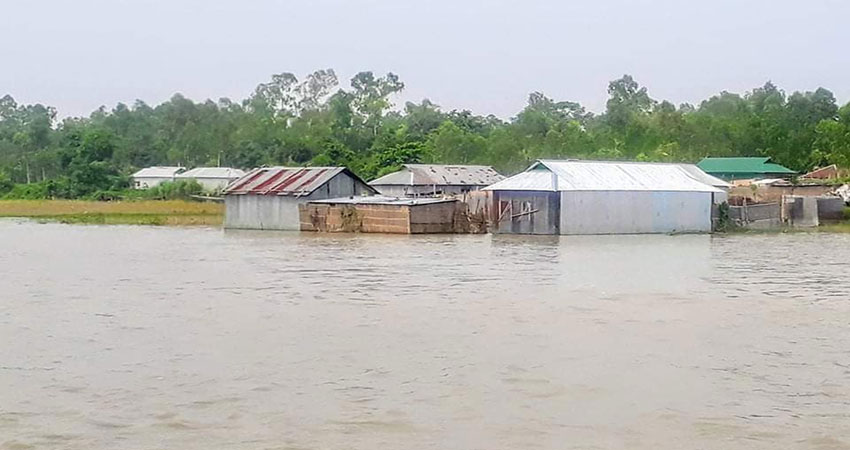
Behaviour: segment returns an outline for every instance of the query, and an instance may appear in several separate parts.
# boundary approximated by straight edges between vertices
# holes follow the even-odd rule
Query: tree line
[[[742,95],[724,91],[696,105],[657,101],[628,74],[609,83],[606,111],[594,115],[576,102],[554,100],[539,92],[530,93],[526,107],[508,121],[463,110],[445,111],[427,99],[395,109],[391,99],[404,89],[404,83],[393,72],[379,77],[371,72],[360,72],[343,88],[333,69],[316,71],[301,79],[290,73],[275,75],[245,99],[195,102],[179,94],[154,107],[139,100],[132,105],[119,104],[110,110],[102,107],[88,116],[57,119],[56,109],[39,104],[21,106],[9,95],[0,98],[0,195],[13,189],[25,196],[75,198],[126,189],[130,172],[142,167],[157,165],[257,167],[264,165],[345,165],[367,180],[395,170],[403,163],[489,164],[506,174],[520,171],[539,158],[572,158],[651,161],[694,162],[706,156],[767,156],[799,172],[829,164],[850,165],[850,104],[839,107],[834,95],[825,88],[788,94],[769,82]]]

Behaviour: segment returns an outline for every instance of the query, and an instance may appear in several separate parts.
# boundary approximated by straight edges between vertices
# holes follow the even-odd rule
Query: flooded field
[[[0,449],[572,449],[850,449],[850,234],[571,237],[326,235],[229,232],[204,228],[187,229],[40,224],[0,220]]]

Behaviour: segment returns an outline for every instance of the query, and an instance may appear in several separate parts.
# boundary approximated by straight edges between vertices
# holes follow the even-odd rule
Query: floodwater
[[[834,234],[553,237],[489,236],[400,236],[230,232],[201,228],[75,226],[4,220],[0,230],[0,449],[582,449],[849,449],[850,440],[850,236]]]

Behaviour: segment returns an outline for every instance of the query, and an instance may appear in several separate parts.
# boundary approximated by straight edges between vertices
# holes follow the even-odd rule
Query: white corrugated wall
[[[711,232],[711,192],[620,191],[561,191],[560,220],[560,233],[569,235],[584,234],[630,234],[686,232]]]
[[[225,200],[225,228],[236,229],[283,230],[300,231],[300,223],[298,205],[307,200],[286,196],[264,195],[226,195]]]

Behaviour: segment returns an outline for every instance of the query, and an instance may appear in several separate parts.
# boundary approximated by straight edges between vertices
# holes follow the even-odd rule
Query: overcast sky
[[[407,86],[398,102],[428,98],[447,109],[470,109],[477,113],[511,117],[522,108],[529,92],[540,91],[555,99],[578,101],[595,112],[604,109],[607,82],[628,72],[649,89],[652,98],[695,103],[722,90],[743,92],[771,80],[788,92],[825,87],[833,91],[842,104],[850,100],[850,1],[842,0],[373,0],[132,0],[0,0],[0,95],[10,93],[21,103],[39,102],[57,107],[62,115],[86,115],[98,107],[141,99],[154,105],[179,92],[195,100],[226,98],[242,99],[273,73],[292,72],[300,76],[320,68],[334,68],[345,85],[356,71],[396,72]]]

